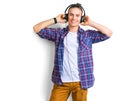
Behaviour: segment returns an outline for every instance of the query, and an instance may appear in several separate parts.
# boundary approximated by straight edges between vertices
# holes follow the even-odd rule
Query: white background
[[[72,3],[81,2],[88,16],[89,15],[91,19],[108,27],[113,31],[113,35],[110,39],[100,43],[93,45],[94,70],[95,78],[95,83],[94,87],[90,88],[88,92],[88,101],[120,101],[119,93],[120,89],[120,70],[119,72],[120,64],[120,33],[119,27],[120,19],[119,11],[120,7],[119,4],[119,0],[1,0],[0,3],[0,101],[48,101],[51,89],[52,89],[51,75],[52,73],[54,58],[54,51],[55,53],[54,43],[42,39],[37,35],[33,32],[33,26],[37,23],[44,20],[52,18],[56,16],[61,13],[63,13],[67,6]],[[68,101],[72,101],[70,97]]]

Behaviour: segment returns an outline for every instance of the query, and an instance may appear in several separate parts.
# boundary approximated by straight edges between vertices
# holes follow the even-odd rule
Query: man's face
[[[68,22],[69,26],[74,27],[78,27],[79,25],[82,14],[82,11],[78,8],[70,8],[68,14]]]

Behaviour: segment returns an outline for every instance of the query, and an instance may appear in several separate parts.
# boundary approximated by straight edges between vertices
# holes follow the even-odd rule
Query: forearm
[[[111,37],[112,33],[112,31],[108,28],[105,26],[99,24],[93,21],[90,21],[89,26],[90,26],[96,29],[109,37]]]
[[[37,34],[41,29],[45,29],[44,28],[56,23],[65,23],[67,21],[64,19],[65,15],[66,14],[59,14],[54,20],[54,18],[44,21],[43,21],[39,23],[34,26],[33,25],[33,29]]]
[[[51,19],[44,21],[41,22],[33,26],[33,30],[37,33],[42,29],[44,29],[44,28],[49,26],[53,24],[55,24],[53,17],[52,19]]]

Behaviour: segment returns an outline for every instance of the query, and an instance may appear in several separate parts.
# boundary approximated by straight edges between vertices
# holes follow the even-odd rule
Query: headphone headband
[[[77,8],[81,9],[82,13],[81,21],[79,22],[84,22],[85,18],[85,11],[81,4],[79,3],[75,3],[77,4],[72,4],[70,5],[66,8],[64,14],[65,12],[66,16],[65,19],[68,20],[68,13],[66,13],[68,9],[69,10],[71,8],[77,7]]]
[[[81,4],[79,3],[75,3],[77,4],[72,4],[70,5],[66,8],[64,13],[66,14],[67,10],[71,9],[69,8],[74,8],[75,7],[80,8],[83,14],[82,16],[85,16],[85,11]]]

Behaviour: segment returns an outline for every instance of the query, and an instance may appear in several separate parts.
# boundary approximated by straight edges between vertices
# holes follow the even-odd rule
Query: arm
[[[82,22],[81,25],[85,25],[83,26],[88,25],[96,29],[107,36],[110,37],[112,36],[112,31],[108,28],[107,27],[97,23],[93,21],[87,16],[86,15],[85,22]]]
[[[54,19],[53,17],[52,19],[46,20],[39,23],[33,26],[33,30],[37,33],[46,27],[50,26],[51,25],[55,24]],[[66,22],[64,21],[66,20],[62,18],[64,18],[64,14],[59,14],[56,18],[57,22],[62,23]]]

